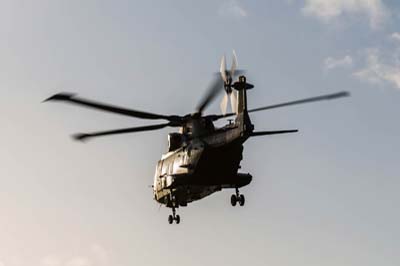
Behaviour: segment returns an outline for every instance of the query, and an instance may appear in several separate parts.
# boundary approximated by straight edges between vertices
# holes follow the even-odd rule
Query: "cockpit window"
[[[169,143],[168,151],[173,151],[181,147],[183,142],[183,135],[180,133],[170,133],[168,136],[168,145]]]

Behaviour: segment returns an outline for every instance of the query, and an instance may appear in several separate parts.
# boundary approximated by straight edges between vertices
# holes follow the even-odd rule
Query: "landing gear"
[[[231,204],[232,206],[236,206],[237,202],[238,199],[237,199],[236,195],[232,195],[231,198]]]
[[[239,204],[240,206],[244,206],[245,202],[245,198],[243,194],[242,193],[239,197]]]
[[[236,188],[236,194],[233,194],[231,197],[231,205],[235,207],[238,202],[240,206],[244,206],[245,202],[245,198],[243,194],[239,194],[239,190],[240,189]]]
[[[175,196],[175,195],[171,192],[169,199],[169,200],[170,205],[168,206],[172,208],[172,215],[169,215],[168,218],[168,223],[171,224],[175,221],[177,225],[178,224],[179,224],[181,220],[179,215],[176,214],[176,209],[178,205],[177,206],[177,202]]]
[[[180,216],[178,215],[176,215],[176,211],[175,207],[172,207],[173,214],[168,216],[168,223],[171,224],[175,221],[177,225],[178,224],[180,223]]]

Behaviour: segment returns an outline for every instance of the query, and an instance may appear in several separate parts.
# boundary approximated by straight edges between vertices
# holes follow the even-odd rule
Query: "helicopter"
[[[130,109],[81,98],[71,93],[57,93],[44,101],[59,101],[130,117],[152,120],[167,120],[160,124],[87,133],[80,133],[73,135],[74,140],[84,141],[97,137],[103,136],[156,130],[168,127],[179,128],[178,132],[168,133],[168,150],[157,163],[152,187],[154,200],[163,205],[172,209],[172,213],[168,217],[168,223],[180,224],[181,218],[175,211],[180,207],[185,207],[190,203],[204,198],[223,189],[234,189],[235,193],[231,195],[230,202],[232,206],[244,206],[246,197],[238,190],[252,182],[252,175],[248,173],[240,173],[244,144],[249,138],[298,132],[298,129],[267,131],[256,131],[249,114],[256,112],[300,104],[340,98],[350,96],[349,92],[345,91],[271,105],[252,109],[248,109],[247,100],[247,92],[255,87],[247,82],[242,70],[237,69],[237,58],[235,52],[233,54],[231,68],[227,70],[225,56],[221,58],[220,69],[207,91],[204,97],[198,104],[195,112],[184,115],[165,115]],[[202,115],[205,110],[219,93],[224,91],[224,95],[220,104],[222,114]],[[222,127],[216,127],[213,122],[230,117],[235,117]],[[227,107],[230,100],[232,111],[228,114]],[[237,81],[233,81],[237,77]]]

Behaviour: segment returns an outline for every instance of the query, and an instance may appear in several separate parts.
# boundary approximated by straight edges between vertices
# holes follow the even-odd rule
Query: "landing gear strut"
[[[168,216],[168,220],[169,224],[172,224],[174,220],[177,223],[175,224],[179,224],[180,222],[180,216],[176,214],[176,210],[175,207],[172,207],[172,210],[173,214]]]
[[[176,199],[174,193],[173,195],[171,190],[170,198],[170,202],[172,206],[172,215],[170,215],[168,216],[168,220],[169,224],[172,224],[175,220],[176,224],[179,224],[180,222],[180,216],[178,215],[176,215],[176,208],[177,204],[176,203]]]
[[[235,189],[236,193],[237,194],[233,194],[231,197],[231,205],[235,207],[238,202],[240,206],[243,206],[245,203],[245,199],[244,195],[239,193],[239,189],[237,188]]]

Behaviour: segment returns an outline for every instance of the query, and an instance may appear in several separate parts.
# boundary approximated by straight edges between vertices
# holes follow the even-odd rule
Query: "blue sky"
[[[163,265],[364,265],[399,265],[400,216],[398,209],[400,182],[398,176],[400,127],[398,121],[400,93],[400,6],[397,1],[371,0],[201,1],[37,1],[3,0],[0,4],[0,121],[2,125],[0,181],[0,266],[35,265],[44,266]],[[232,191],[224,191],[180,209],[182,223],[178,226],[167,225],[168,209],[160,208],[152,199],[151,185],[156,163],[166,148],[166,130],[150,133],[103,138],[84,144],[72,142],[70,133],[140,125],[148,122],[60,104],[41,104],[42,100],[59,91],[75,92],[82,96],[134,108],[169,114],[191,113],[204,92],[213,72],[218,71],[220,57],[226,53],[229,63],[232,49],[237,52],[240,68],[248,70],[248,80],[257,87],[249,93],[249,106],[254,107],[344,90],[351,91],[352,98],[269,111],[251,115],[257,130],[300,128],[297,135],[257,138],[246,143],[242,170],[253,175],[253,182],[241,191],[246,195],[246,207],[233,209],[228,202]],[[219,113],[218,100],[207,111]]]

